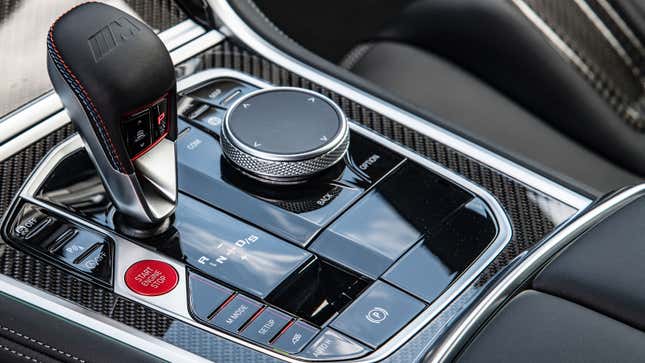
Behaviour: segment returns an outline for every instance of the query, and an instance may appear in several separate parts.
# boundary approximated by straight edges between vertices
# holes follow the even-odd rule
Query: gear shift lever
[[[168,223],[168,218],[174,212],[177,196],[175,142],[177,134],[176,113],[176,82],[173,64],[164,45],[152,30],[135,18],[113,7],[98,3],[85,3],[63,14],[51,27],[47,38],[49,75],[55,88],[84,142],[86,147],[123,222],[137,230],[161,232]]]

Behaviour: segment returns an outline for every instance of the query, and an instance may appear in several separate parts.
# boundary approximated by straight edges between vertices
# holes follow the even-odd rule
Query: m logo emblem
[[[96,62],[98,62],[113,50],[130,39],[134,37],[136,33],[140,31],[140,28],[131,21],[125,17],[122,17],[111,22],[94,34],[88,39],[89,46]]]

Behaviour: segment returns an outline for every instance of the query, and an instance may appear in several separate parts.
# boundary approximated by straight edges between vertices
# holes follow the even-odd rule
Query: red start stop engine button
[[[156,296],[165,294],[173,290],[178,283],[178,273],[170,264],[156,260],[142,260],[131,265],[125,273],[125,281],[127,286],[133,291],[138,294],[146,296]]]

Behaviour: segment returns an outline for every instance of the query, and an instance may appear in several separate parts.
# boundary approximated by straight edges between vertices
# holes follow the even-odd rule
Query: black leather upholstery
[[[645,333],[586,308],[566,300],[536,291],[530,290],[518,295],[502,309],[462,353],[456,361],[462,363],[478,362],[505,363],[527,362],[542,363],[565,362],[571,363],[642,362],[645,355]]]
[[[374,40],[387,40],[413,45],[451,61],[490,84],[540,118],[571,137],[625,168],[641,175],[645,175],[645,135],[624,121],[601,94],[614,91],[607,85],[601,93],[589,82],[578,71],[517,8],[511,1],[499,0],[488,1],[472,0],[421,0],[408,7],[398,19],[380,34],[374,36]],[[624,82],[622,78],[604,80],[600,77],[611,77],[599,73],[597,82]],[[578,21],[567,13],[560,18],[554,17],[553,21]],[[569,28],[553,24],[556,31]],[[392,64],[392,72],[404,72]],[[603,42],[602,36],[598,36],[594,41]],[[578,31],[586,31],[581,22]],[[574,38],[565,34],[565,39]]]
[[[535,117],[490,86],[446,60],[413,46],[392,42],[379,42],[371,44],[351,66],[351,70],[367,79],[436,114],[440,119],[449,121],[455,127],[488,145],[552,175],[556,175],[589,191],[599,194],[626,185],[638,183],[639,178],[609,162]]]
[[[550,262],[535,278],[531,284],[532,290],[522,292],[504,306],[461,353],[460,362],[642,362],[645,352],[645,291],[642,287],[645,274],[645,245],[643,241],[645,226],[642,222],[645,211],[645,197],[639,197],[585,232]]]
[[[111,6],[92,2],[79,5],[61,16],[51,27],[47,38],[48,52],[48,68],[55,90],[64,100],[71,117],[78,120],[85,119],[85,114],[99,137],[99,141],[113,168],[122,173],[129,174],[133,172],[133,166],[123,143],[112,141],[121,139],[121,123],[125,115],[136,111],[144,105],[154,102],[166,93],[173,95],[176,83],[172,62],[163,43],[149,27],[135,18]],[[174,139],[177,130],[170,129],[169,138]],[[172,99],[168,102],[173,105],[176,101]],[[106,32],[113,37],[105,37]],[[135,68],[138,72],[128,72]],[[171,106],[172,113],[177,111]],[[169,119],[175,119],[171,113]],[[171,128],[176,125],[170,123]]]
[[[147,354],[134,348],[60,318],[0,293],[0,362],[7,362],[107,362],[161,362],[161,360]]]
[[[645,214],[645,198],[641,198],[626,206],[580,237],[541,272],[534,282],[534,288],[552,294],[566,298],[615,318],[645,331],[645,291],[643,284],[645,273],[645,225],[643,221]]]

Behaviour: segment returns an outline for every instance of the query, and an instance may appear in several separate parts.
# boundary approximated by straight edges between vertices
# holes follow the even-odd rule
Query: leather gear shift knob
[[[113,7],[99,3],[85,3],[70,10],[53,23],[47,37],[48,56],[47,61],[49,75],[56,90],[82,138],[116,208],[128,220],[141,225],[153,225],[162,223],[174,212],[177,196],[175,142],[177,135],[176,110],[176,82],[174,68],[167,49],[154,32],[137,19]]]

